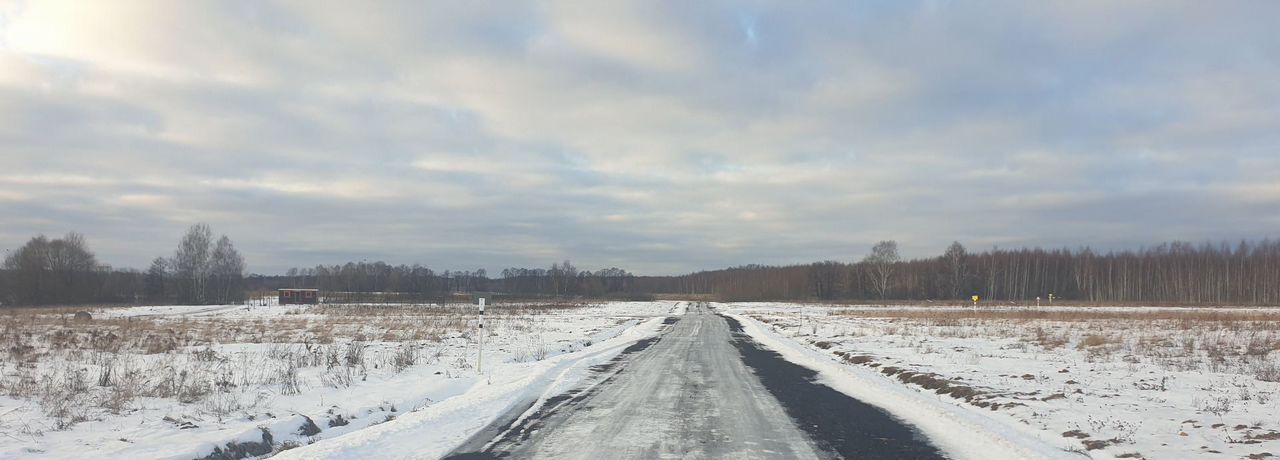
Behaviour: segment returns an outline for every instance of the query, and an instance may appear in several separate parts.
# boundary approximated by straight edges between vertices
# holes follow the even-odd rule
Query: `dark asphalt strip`
[[[911,428],[879,409],[864,403],[817,382],[817,372],[785,360],[777,353],[764,348],[745,334],[740,323],[731,318],[719,315],[727,324],[731,343],[745,365],[769,394],[776,399],[788,418],[808,437],[812,445],[831,457],[867,459],[939,459],[944,457]],[[530,435],[548,428],[544,425],[554,413],[590,410],[585,403],[612,381],[628,371],[631,355],[642,352],[657,343],[659,336],[634,343],[607,363],[591,367],[598,384],[579,387],[547,400],[519,423],[514,420],[532,406],[532,401],[496,421],[446,458],[453,459],[483,459],[516,458],[511,449],[531,441]],[[730,354],[723,359],[732,359]]]
[[[898,421],[883,411],[816,382],[817,371],[786,361],[778,353],[763,348],[744,332],[740,323],[732,318],[721,315],[729,324],[734,343],[746,365],[753,370],[767,390],[781,403],[787,413],[820,447],[845,458],[890,459],[945,459],[937,449],[926,442],[910,427]]]

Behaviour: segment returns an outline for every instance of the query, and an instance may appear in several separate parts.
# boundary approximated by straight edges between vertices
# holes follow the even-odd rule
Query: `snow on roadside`
[[[52,315],[9,323],[4,340],[18,344],[0,364],[0,435],[0,457],[83,458],[88,451],[96,458],[194,459],[227,448],[227,443],[262,443],[265,427],[271,452],[294,447],[304,452],[366,452],[381,445],[363,431],[400,432],[414,440],[415,452],[444,452],[530,393],[573,382],[591,363],[606,360],[627,344],[653,334],[664,317],[681,314],[684,306],[675,302],[616,302],[578,307],[503,311],[499,304],[486,323],[484,375],[477,375],[473,312],[464,306],[364,306],[352,310],[323,306],[173,306],[95,310],[92,322],[78,324]],[[150,392],[154,385],[176,385],[195,396],[130,397],[115,410],[107,410],[112,397],[122,392],[126,382]],[[50,408],[50,397],[73,395],[76,400]],[[359,351],[356,367],[333,362],[349,360],[351,351]],[[47,386],[60,387],[59,393],[43,391]],[[39,334],[33,328],[59,331]],[[314,442],[317,450],[300,449]],[[143,350],[155,344],[160,350]]]
[[[515,373],[500,369],[487,374],[487,378],[464,393],[375,427],[280,453],[275,459],[358,458],[434,459],[443,456],[491,423],[499,416],[513,408],[543,400],[571,388],[587,376],[590,367],[608,361],[634,342],[655,335],[662,324],[662,317],[649,319],[617,336],[596,345],[589,350],[557,356]]]
[[[891,381],[872,371],[839,363],[831,356],[779,335],[758,321],[746,315],[731,310],[725,313],[742,323],[745,332],[762,345],[776,352],[789,361],[806,366],[818,372],[823,383],[836,390],[882,409],[919,429],[928,439],[953,458],[964,459],[1012,460],[1041,458],[1050,459],[1079,459],[1077,455],[1067,452],[1065,443],[1052,444],[1036,438],[988,417],[968,410],[944,399],[931,398],[909,388]]]
[[[931,400],[987,420],[1000,433],[1008,432],[1038,441],[1081,458],[1260,458],[1280,452],[1280,427],[1275,418],[1280,402],[1280,310],[1259,308],[1218,309],[1106,307],[1002,308],[904,307],[840,307],[758,303],[721,306],[763,335],[832,370],[832,386],[846,379],[874,387],[893,387],[918,399]],[[939,383],[964,390],[953,397],[934,391]],[[896,403],[884,407],[893,414],[902,410]]]

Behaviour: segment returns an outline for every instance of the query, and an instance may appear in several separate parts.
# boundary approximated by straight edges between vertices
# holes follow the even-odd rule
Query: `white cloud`
[[[52,2],[11,2],[0,7],[0,246],[15,247],[29,234],[84,231],[112,264],[140,266],[167,250],[189,221],[206,220],[235,237],[261,272],[352,256],[460,268],[542,263],[570,257],[583,266],[616,265],[643,272],[682,271],[727,265],[853,258],[877,239],[896,238],[909,250],[932,254],[954,239],[974,244],[1128,245],[1169,238],[1274,236],[1268,215],[1280,210],[1274,148],[1280,144],[1280,71],[1271,59],[1280,47],[1269,21],[1277,6],[1091,2],[1008,4],[976,8],[940,3],[804,3],[715,4],[507,2],[353,4],[349,2]],[[744,37],[743,17],[750,17],[753,40]]]
[[[548,33],[539,45],[554,48],[563,46],[648,71],[667,72],[692,72],[708,61],[709,57],[699,53],[700,44],[673,24],[681,12],[656,3],[640,1],[618,2],[549,2],[546,17],[550,24]]]

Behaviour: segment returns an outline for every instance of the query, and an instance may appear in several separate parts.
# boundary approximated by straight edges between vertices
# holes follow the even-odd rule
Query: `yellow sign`
[[[976,303],[977,302],[979,301],[979,296],[977,295],[973,295],[972,297],[972,301]]]

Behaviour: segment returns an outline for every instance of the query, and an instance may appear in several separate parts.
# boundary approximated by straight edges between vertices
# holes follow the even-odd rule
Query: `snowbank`
[[[977,414],[942,397],[931,397],[890,380],[871,370],[848,366],[838,362],[832,356],[812,349],[775,333],[758,321],[743,314],[731,312],[727,314],[742,323],[745,332],[758,342],[782,355],[786,359],[818,371],[823,383],[836,390],[883,409],[887,412],[916,427],[932,442],[949,455],[959,459],[1013,460],[1026,459],[1079,459],[1079,455],[1066,451],[1067,443],[1055,440],[1038,439],[991,418]]]

